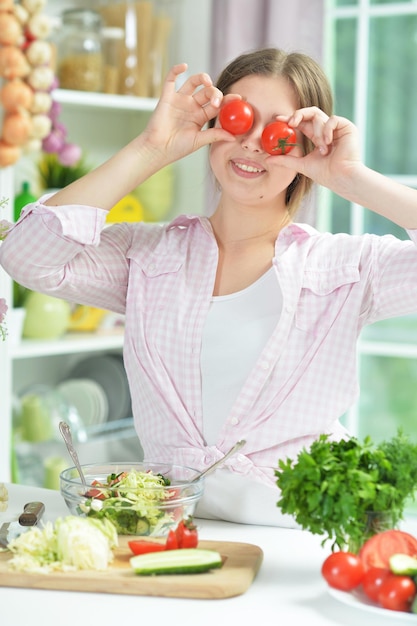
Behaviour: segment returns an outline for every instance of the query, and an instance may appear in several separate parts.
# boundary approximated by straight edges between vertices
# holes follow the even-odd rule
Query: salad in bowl
[[[139,462],[123,463],[92,464],[81,466],[87,483],[87,487],[83,484],[76,468],[71,466],[60,474],[60,491],[71,513],[98,519],[107,519],[111,521],[120,535],[158,536],[166,536],[170,529],[175,528],[180,520],[193,516],[196,506],[203,493],[204,478],[193,481],[199,472],[195,469],[183,466],[161,463]]]

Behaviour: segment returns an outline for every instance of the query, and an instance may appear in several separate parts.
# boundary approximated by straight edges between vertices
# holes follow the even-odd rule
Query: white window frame
[[[359,134],[363,138],[362,153],[366,155],[366,149],[367,101],[367,89],[369,74],[369,43],[370,23],[372,18],[383,16],[417,15],[417,1],[381,4],[371,4],[371,0],[358,0],[354,6],[336,7],[336,0],[325,0],[325,17],[324,68],[332,83],[334,75],[334,60],[332,56],[336,20],[357,18],[356,61],[353,100],[354,122],[359,130]],[[359,340],[358,352],[359,374],[360,377],[361,356],[374,355],[389,357],[417,358],[417,345],[404,344],[389,342]],[[365,230],[365,209],[359,205],[350,203],[350,233],[354,235],[363,234]],[[330,195],[325,189],[320,192],[320,206],[318,214],[318,227],[322,230],[330,230]],[[358,402],[348,413],[346,417],[346,426],[353,435],[358,434],[360,420],[359,407]],[[399,182],[417,188],[417,176],[403,175],[392,175],[384,173]]]

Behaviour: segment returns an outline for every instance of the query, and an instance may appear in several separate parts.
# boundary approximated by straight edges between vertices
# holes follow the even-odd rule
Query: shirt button
[[[291,313],[292,313],[294,309],[293,308],[292,306],[286,306],[285,308],[286,312]]]
[[[265,361],[261,363],[260,367],[264,370],[268,370],[270,366],[269,362]]]
[[[230,419],[230,423],[233,425],[235,425],[239,424],[239,419],[237,417],[233,417]]]
[[[148,266],[148,270],[152,272],[155,271],[156,267],[156,265],[154,264],[149,264]]]

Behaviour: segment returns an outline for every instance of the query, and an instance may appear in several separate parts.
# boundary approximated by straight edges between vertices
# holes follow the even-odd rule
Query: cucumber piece
[[[139,518],[136,523],[136,534],[139,535],[149,535],[150,531],[150,525],[147,519],[145,518]]]
[[[189,574],[206,572],[212,569],[222,567],[222,556],[216,551],[197,548],[188,548],[163,551],[134,556],[130,560],[130,564],[136,574],[141,575],[182,574]]]
[[[417,575],[417,558],[415,558],[405,554],[393,554],[389,559],[389,565],[390,569],[394,574],[414,576]]]

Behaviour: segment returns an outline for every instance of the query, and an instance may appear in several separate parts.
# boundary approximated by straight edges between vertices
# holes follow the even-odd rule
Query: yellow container
[[[109,223],[126,222],[134,222],[143,221],[144,217],[144,210],[140,201],[132,194],[128,194],[117,203],[109,212],[105,221]]]

